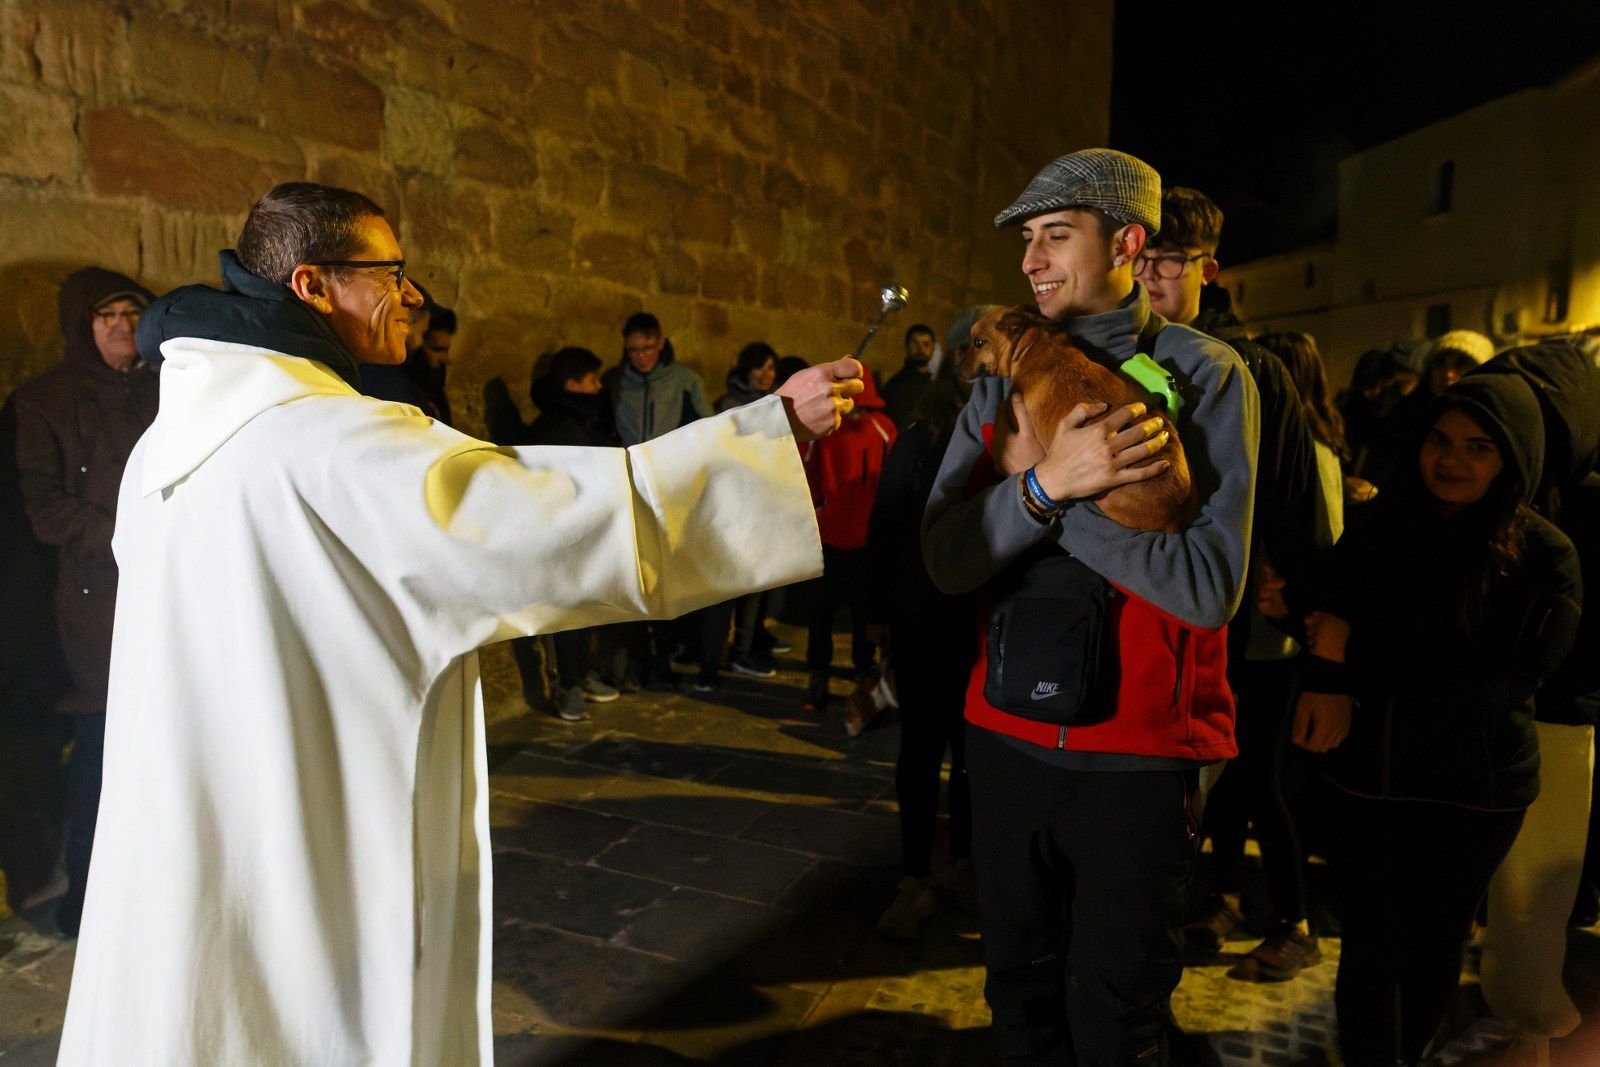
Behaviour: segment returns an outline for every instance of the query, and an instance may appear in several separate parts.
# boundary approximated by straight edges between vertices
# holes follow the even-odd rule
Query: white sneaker
[[[578,687],[584,700],[597,703],[606,703],[617,699],[621,695],[619,690],[601,681],[596,674],[590,673],[579,683]]]
[[[560,691],[557,714],[561,720],[574,723],[587,721],[589,717],[584,705],[584,694],[577,686]]]

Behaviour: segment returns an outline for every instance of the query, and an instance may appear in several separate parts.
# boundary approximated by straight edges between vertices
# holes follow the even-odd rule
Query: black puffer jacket
[[[715,412],[720,413],[749,404],[770,395],[770,391],[766,392],[754,389],[735,371],[730,371],[725,380],[726,391],[713,405]]]
[[[1595,349],[1582,341],[1558,341],[1507,350],[1486,363],[1473,374],[1515,374],[1528,382],[1539,402],[1545,433],[1545,461],[1534,507],[1558,526],[1578,549],[1584,585],[1589,590],[1600,588],[1600,370]],[[1538,721],[1568,725],[1594,725],[1600,718],[1600,610],[1583,615],[1572,650],[1560,667],[1540,689],[1535,704]]]
[[[1252,545],[1263,544],[1275,568],[1286,580],[1286,596],[1296,597],[1295,589],[1306,589],[1318,549],[1317,520],[1318,478],[1314,443],[1297,389],[1279,356],[1250,339],[1242,322],[1232,311],[1230,293],[1211,285],[1204,290],[1204,305],[1192,327],[1229,345],[1240,355],[1256,384],[1260,398],[1260,440],[1256,473]],[[1229,666],[1243,664],[1250,612],[1242,612],[1229,629]]]
[[[1356,699],[1350,735],[1327,759],[1326,772],[1343,789],[1373,797],[1437,801],[1481,809],[1514,810],[1526,807],[1538,794],[1538,743],[1532,724],[1532,696],[1566,656],[1578,625],[1582,588],[1576,551],[1568,538],[1543,518],[1530,518],[1518,571],[1499,583],[1485,616],[1470,633],[1460,620],[1462,574],[1475,571],[1484,552],[1484,533],[1467,518],[1441,518],[1431,496],[1417,482],[1403,481],[1379,498],[1377,506],[1356,513],[1332,552],[1312,600],[1315,608],[1345,619],[1351,627],[1344,681]],[[1472,376],[1449,389],[1442,402],[1462,406],[1497,439],[1503,456],[1529,486],[1538,483],[1544,434],[1532,390],[1517,375]],[[1322,673],[1325,662],[1308,659],[1307,690],[1326,691],[1341,689]]]
[[[587,394],[568,392],[563,389],[563,383],[550,377],[545,377],[535,381],[530,388],[530,397],[539,412],[518,443],[532,445],[621,447],[621,441],[616,432],[609,393]]]
[[[910,423],[921,399],[931,385],[933,378],[925,362],[913,362],[908,360],[897,373],[890,377],[881,390],[888,416],[900,427],[904,427]]]
[[[399,365],[377,364],[362,364],[360,368],[361,392],[372,397],[415,406],[429,417],[448,425],[453,425],[451,408],[447,391],[448,365],[435,367],[429,362],[425,349],[419,348],[410,351],[404,363]]]
[[[92,315],[97,305],[118,294],[131,294],[148,305],[154,296],[128,277],[94,267],[76,272],[64,281],[57,299],[65,344],[62,364],[16,390],[14,400],[17,425],[17,478],[27,516],[38,539],[57,548],[56,617],[73,686],[60,705],[68,713],[96,713],[104,710],[117,579],[111,544],[118,493],[129,453],[157,414],[159,385],[156,372],[142,363],[126,373],[112,369],[102,359],[93,337]]]

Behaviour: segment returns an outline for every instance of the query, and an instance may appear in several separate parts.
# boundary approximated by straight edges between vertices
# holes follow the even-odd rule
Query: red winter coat
[[[820,535],[823,545],[839,549],[858,549],[866,547],[872,507],[887,456],[896,435],[896,427],[884,412],[885,404],[877,390],[871,372],[863,367],[864,393],[855,398],[855,410],[845,417],[839,431],[805,447],[805,468],[817,514]]]

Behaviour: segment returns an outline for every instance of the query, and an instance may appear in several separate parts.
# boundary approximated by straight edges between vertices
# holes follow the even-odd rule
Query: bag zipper
[[[1175,679],[1172,696],[1173,707],[1181,707],[1185,655],[1188,631],[1180,629],[1178,632],[1175,655]]]

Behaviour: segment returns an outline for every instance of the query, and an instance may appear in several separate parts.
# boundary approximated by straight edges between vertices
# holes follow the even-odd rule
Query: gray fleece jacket
[[[1030,518],[1021,501],[1017,474],[967,499],[966,490],[974,466],[986,450],[983,427],[991,423],[1010,390],[1010,379],[979,379],[961,416],[925,510],[922,545],[930,575],[942,591],[955,595],[979,588],[1019,554],[1048,537],[1105,578],[1188,625],[1209,630],[1226,624],[1241,603],[1249,547],[1259,429],[1258,393],[1239,357],[1225,344],[1187,327],[1169,324],[1159,333],[1152,355],[1178,381],[1184,402],[1176,423],[1202,506],[1198,518],[1183,531],[1171,534],[1126,528],[1110,519],[1091,501],[1072,502],[1060,518],[1046,526]],[[1066,322],[1073,340],[1094,360],[1113,368],[1134,355],[1150,312],[1144,288],[1137,286],[1127,302],[1115,310]]]

